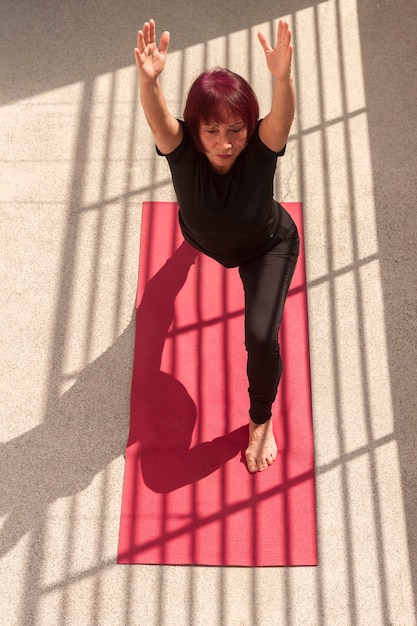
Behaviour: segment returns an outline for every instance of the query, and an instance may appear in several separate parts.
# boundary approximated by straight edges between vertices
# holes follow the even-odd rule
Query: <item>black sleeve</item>
[[[274,152],[263,143],[259,136],[259,127],[262,120],[259,120],[256,126],[253,139],[255,143],[257,149],[265,154],[273,155],[277,157],[280,157],[284,155],[286,150],[286,144],[280,152]]]
[[[190,139],[187,129],[183,120],[177,118],[183,130],[183,137],[181,142],[173,152],[166,154],[161,152],[155,144],[156,151],[159,156],[166,157],[170,160],[171,158],[175,160],[179,156],[181,155],[187,144]]]

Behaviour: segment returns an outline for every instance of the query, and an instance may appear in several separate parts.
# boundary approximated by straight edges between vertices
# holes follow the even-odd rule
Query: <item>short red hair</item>
[[[202,150],[199,138],[200,123],[226,123],[231,116],[243,121],[247,129],[249,139],[254,132],[259,115],[259,106],[257,98],[249,83],[241,76],[227,69],[215,68],[201,74],[193,83],[188,94],[183,115],[186,124],[197,147]]]

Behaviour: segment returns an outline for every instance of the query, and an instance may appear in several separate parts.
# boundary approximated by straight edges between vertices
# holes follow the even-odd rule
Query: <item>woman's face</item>
[[[246,145],[247,141],[247,129],[243,121],[238,119],[230,118],[224,123],[207,123],[201,122],[199,130],[199,138],[204,151],[211,165],[216,172],[221,174],[226,173],[230,170],[237,157],[242,151]]]

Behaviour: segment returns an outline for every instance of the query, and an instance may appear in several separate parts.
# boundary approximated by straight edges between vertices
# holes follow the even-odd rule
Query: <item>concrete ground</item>
[[[0,26],[1,379],[0,508],[0,624],[5,625],[116,626],[415,625],[417,582],[416,348],[417,312],[416,152],[417,144],[417,3],[404,0],[289,0],[161,2],[49,0],[2,0]],[[249,78],[266,113],[272,88],[255,34],[259,28],[271,36],[278,17],[287,16],[292,26],[295,47],[294,72],[298,95],[298,110],[285,159],[280,163],[275,192],[278,199],[304,202],[317,474],[319,561],[318,568],[234,568],[119,566],[115,564],[128,418],[141,205],[144,200],[174,200],[167,165],[155,155],[139,106],[132,52],[137,28],[152,15],[172,36],[170,55],[163,81],[172,111],[179,116],[190,81],[206,66],[225,65]]]

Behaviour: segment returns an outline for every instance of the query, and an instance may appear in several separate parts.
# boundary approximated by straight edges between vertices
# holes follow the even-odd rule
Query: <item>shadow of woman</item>
[[[184,241],[177,250],[147,284],[137,311],[136,324],[135,354],[131,398],[131,424],[129,436],[127,454],[138,454],[138,442],[142,474],[146,485],[155,492],[166,493],[202,479],[218,469],[244,449],[248,435],[247,425],[211,441],[200,443],[190,448],[194,428],[198,417],[195,403],[182,383],[173,376],[160,370],[164,344],[175,314],[174,305],[176,297],[186,281],[190,269],[199,254]]]
[[[52,399],[44,422],[14,439],[0,445],[0,516],[5,517],[0,532],[0,557],[4,555],[31,529],[42,536],[50,504],[61,498],[77,494],[88,487],[96,475],[122,454],[125,448],[129,414],[129,394],[132,377],[132,354],[134,318],[109,349],[83,370],[72,387],[61,396]],[[175,297],[185,281],[196,254],[184,243],[149,283],[137,313],[139,332],[136,337],[135,364],[136,370],[132,392],[132,407],[138,407],[138,415],[132,415],[130,442],[141,441],[141,459],[144,480],[150,488],[158,492],[167,492],[210,474],[238,452],[244,446],[246,426],[224,437],[190,448],[192,434],[197,417],[195,404],[182,384],[172,376],[159,370],[161,355],[168,330],[173,318]]]

